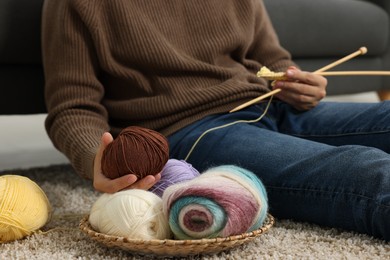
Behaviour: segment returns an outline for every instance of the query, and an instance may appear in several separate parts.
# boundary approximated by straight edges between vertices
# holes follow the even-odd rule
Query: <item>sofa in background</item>
[[[264,0],[282,45],[292,53],[294,59],[302,69],[309,71],[315,70],[351,53],[363,46],[368,47],[368,53],[361,57],[356,58],[334,69],[341,70],[390,70],[389,20],[390,10],[390,0],[325,0],[321,1],[305,0]],[[1,88],[0,101],[0,115],[11,114],[26,114],[45,113],[44,92],[44,80],[41,61],[40,36],[41,11],[44,0],[0,0],[0,84]],[[377,91],[383,99],[390,99],[390,77],[356,76],[354,77],[329,77],[328,95],[346,94],[373,91]]]
[[[390,70],[390,46],[389,42],[390,24],[390,0],[324,0],[320,1],[306,0],[264,0],[270,14],[271,19],[278,34],[282,45],[291,52],[294,60],[303,70],[314,71],[338,59],[358,50],[361,46],[366,46],[368,50],[367,54],[351,60],[331,70]],[[340,77],[328,77],[328,95],[348,94],[372,91],[377,91],[381,99],[390,99],[390,77],[366,76],[344,76]]]

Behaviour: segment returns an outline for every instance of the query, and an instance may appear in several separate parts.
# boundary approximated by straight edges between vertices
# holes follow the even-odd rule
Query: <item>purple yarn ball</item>
[[[169,159],[165,165],[161,173],[161,177],[160,181],[155,184],[150,190],[150,191],[159,196],[162,197],[163,193],[164,193],[165,189],[174,184],[194,179],[201,174],[190,164],[183,160]]]

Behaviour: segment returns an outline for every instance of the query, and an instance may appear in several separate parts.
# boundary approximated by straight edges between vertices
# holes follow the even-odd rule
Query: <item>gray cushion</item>
[[[383,54],[388,47],[389,19],[387,13],[375,4],[366,1],[346,0],[264,0],[274,26],[280,38],[281,44],[292,53],[294,58],[300,58],[330,56],[342,56],[350,53],[362,46],[367,46],[369,51],[366,55],[374,55]]]

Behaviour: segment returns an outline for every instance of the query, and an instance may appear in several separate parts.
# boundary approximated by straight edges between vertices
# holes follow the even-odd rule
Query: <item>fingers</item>
[[[148,175],[145,177],[136,182],[132,185],[127,188],[135,189],[139,189],[148,190],[161,179],[161,173],[159,173],[155,175]]]
[[[279,81],[275,83],[275,88],[280,88],[284,90],[285,92],[287,91],[293,93],[297,95],[301,95],[313,98],[317,100],[319,100],[323,99],[326,95],[326,93],[325,88],[321,88],[316,86],[308,85],[304,83],[298,82],[283,81]]]
[[[279,88],[283,90],[276,95],[279,99],[293,106],[299,110],[308,110],[316,106],[326,95],[326,89],[327,81],[324,77],[308,72],[304,72],[294,67],[289,67],[286,74],[290,80],[284,81],[278,81],[274,84],[274,88]]]
[[[125,175],[115,179],[110,179],[101,174],[94,181],[94,187],[97,191],[105,193],[113,193],[129,188],[133,184],[137,182],[137,177],[133,174]]]
[[[136,175],[132,174],[127,175],[114,179],[109,179],[104,176],[97,179],[96,186],[94,181],[94,186],[97,191],[108,193],[114,193],[122,190],[129,189],[139,189],[148,190],[161,179],[161,173],[154,175],[149,175],[139,180],[137,179]]]
[[[327,84],[327,80],[325,77],[318,75],[314,73],[302,71],[294,67],[290,67],[286,72],[287,77],[289,78],[290,82],[299,82],[309,86],[317,87],[321,89],[325,89]]]
[[[282,91],[277,94],[276,95],[277,98],[291,105],[298,110],[302,111],[309,110],[313,108],[317,105],[318,105],[319,101],[313,97],[295,93],[286,91]]]

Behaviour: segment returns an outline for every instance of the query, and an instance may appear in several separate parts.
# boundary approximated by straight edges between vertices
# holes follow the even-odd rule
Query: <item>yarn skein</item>
[[[89,221],[94,230],[109,235],[124,237],[130,239],[143,239],[147,240],[154,239],[167,239],[172,237],[171,232],[166,217],[163,213],[162,208],[162,199],[151,192],[139,189],[131,189],[109,194],[102,194],[95,202],[92,207],[90,212]]]
[[[102,171],[105,176],[109,178],[114,179],[130,173],[135,174],[138,178],[142,178],[148,175],[154,175],[160,173],[169,158],[169,147],[167,139],[161,134],[153,130],[136,126],[129,126],[121,131],[119,134],[105,149],[102,156],[101,165]]]
[[[48,198],[42,189],[34,182],[27,177],[16,175],[4,175],[0,177],[0,243],[4,243],[20,239],[30,235],[34,232],[38,230],[46,224],[50,218],[51,208]]]
[[[265,187],[255,174],[245,169],[232,165],[225,165],[209,169],[196,178],[186,182],[175,184],[167,188],[162,196],[164,214],[167,215],[170,227],[176,239],[194,239],[224,237],[241,234],[255,230],[261,227],[265,219],[268,208],[268,201]]]
[[[163,169],[161,173],[161,179],[149,190],[160,197],[162,197],[164,191],[170,186],[174,184],[179,183],[186,181],[191,180],[199,176],[200,174],[192,165],[183,160],[169,159]]]

